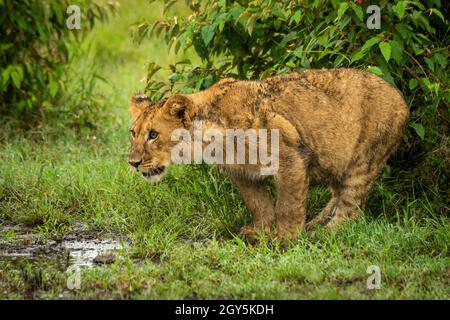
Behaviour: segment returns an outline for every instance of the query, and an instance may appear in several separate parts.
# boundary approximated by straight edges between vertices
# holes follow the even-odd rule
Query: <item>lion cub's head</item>
[[[170,140],[173,131],[179,128],[186,128],[189,124],[192,116],[193,104],[191,100],[187,97],[182,95],[175,95],[165,101],[157,102],[152,102],[149,97],[143,94],[136,94],[132,96],[130,103],[130,109],[132,117],[131,136],[131,146],[128,161],[131,166],[141,173],[146,180],[150,182],[157,182],[163,177],[171,163],[171,149],[178,142]]]

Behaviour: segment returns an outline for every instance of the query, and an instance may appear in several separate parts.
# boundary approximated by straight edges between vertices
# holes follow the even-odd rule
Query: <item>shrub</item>
[[[0,82],[0,112],[20,118],[31,113],[48,109],[58,109],[60,99],[66,93],[67,66],[73,55],[75,45],[79,45],[83,37],[92,27],[96,21],[105,19],[109,11],[113,8],[114,4],[98,4],[91,0],[82,0],[75,2],[81,8],[81,28],[72,30],[67,27],[66,20],[69,16],[67,9],[72,3],[67,0],[44,0],[40,1],[28,0],[20,1],[0,1],[0,22],[2,35],[0,39],[0,63],[1,67]]]
[[[270,75],[311,68],[354,67],[371,71],[398,87],[408,102],[411,112],[409,127],[404,137],[405,143],[390,163],[394,170],[385,170],[385,176],[397,177],[404,170],[434,198],[437,210],[448,209],[448,197],[445,193],[449,179],[449,149],[448,142],[450,89],[447,69],[450,37],[448,21],[442,12],[449,12],[449,2],[443,4],[440,0],[418,1],[376,1],[381,10],[381,29],[369,30],[366,24],[368,1],[342,1],[338,0],[288,1],[255,0],[251,1],[208,0],[204,1],[186,1],[193,13],[186,17],[168,17],[154,23],[140,23],[135,25],[136,38],[142,40],[148,36],[158,36],[163,38],[169,50],[185,51],[192,46],[203,63],[194,66],[187,60],[170,66],[172,73],[166,82],[155,81],[153,75],[162,67],[153,63],[149,64],[147,79],[147,91],[155,100],[176,91],[188,93],[209,87],[221,77],[231,76],[243,79],[259,79]],[[165,1],[167,8],[175,1]],[[411,179],[402,174],[401,179],[407,180]]]

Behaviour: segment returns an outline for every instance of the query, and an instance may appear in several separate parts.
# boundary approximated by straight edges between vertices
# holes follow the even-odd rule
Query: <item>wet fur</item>
[[[204,91],[188,95],[175,95],[157,107],[153,105],[132,110],[135,130],[148,130],[152,127],[158,127],[170,136],[171,131],[181,126],[191,130],[193,120],[202,120],[207,124],[204,129],[212,127],[224,130],[228,128],[253,129],[263,128],[280,130],[280,165],[278,173],[273,177],[277,187],[277,202],[273,204],[264,183],[266,177],[259,175],[259,165],[224,165],[220,168],[227,173],[239,189],[247,206],[254,216],[252,224],[241,229],[243,235],[252,240],[260,231],[269,231],[274,224],[279,238],[294,238],[305,225],[306,198],[309,185],[320,184],[330,186],[332,198],[320,214],[307,224],[307,229],[322,224],[337,226],[347,219],[356,217],[364,205],[371,186],[380,170],[399,143],[408,120],[409,110],[400,92],[387,82],[370,73],[353,69],[334,69],[329,70],[311,70],[268,78],[260,81],[241,81],[233,79],[224,79]],[[164,152],[145,153],[145,140],[132,145],[131,157],[147,157],[154,162],[168,161],[167,154],[174,143],[166,141],[161,147]],[[164,159],[155,159],[159,154],[166,154]]]

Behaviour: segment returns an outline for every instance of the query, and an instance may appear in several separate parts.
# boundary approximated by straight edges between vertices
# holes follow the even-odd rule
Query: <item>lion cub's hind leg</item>
[[[333,228],[341,225],[344,221],[357,218],[360,212],[364,207],[368,195],[371,187],[378,174],[381,164],[370,167],[365,164],[363,165],[355,166],[348,170],[346,177],[341,183],[338,197],[337,199],[335,213],[331,220],[328,222],[327,226]]]
[[[332,219],[335,213],[338,202],[338,197],[339,193],[338,189],[331,187],[332,195],[331,199],[329,201],[324,209],[315,217],[305,225],[305,229],[308,231],[314,230],[313,229],[318,226],[325,225]]]
[[[339,193],[335,214],[326,226],[333,228],[340,225],[346,220],[356,218],[364,207],[372,185],[378,175],[380,170],[387,160],[399,142],[395,141],[393,143],[384,145],[379,143],[378,147],[371,151],[372,157],[368,159],[364,157],[362,157],[349,168],[348,168],[344,178],[341,183]],[[370,152],[365,152],[365,154],[370,154]]]
[[[270,198],[270,194],[266,187],[262,182],[252,181],[242,178],[230,175],[231,180],[233,181],[239,190],[247,207],[252,214],[253,219],[251,224],[241,228],[240,233],[247,241],[254,242],[260,233],[270,233],[271,226],[274,222],[275,218],[274,211],[274,206]]]

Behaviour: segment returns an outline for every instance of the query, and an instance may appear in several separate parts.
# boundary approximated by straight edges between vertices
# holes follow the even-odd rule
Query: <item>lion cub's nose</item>
[[[138,167],[142,162],[142,160],[130,159],[129,158],[128,162],[130,165],[136,168],[138,168]]]

